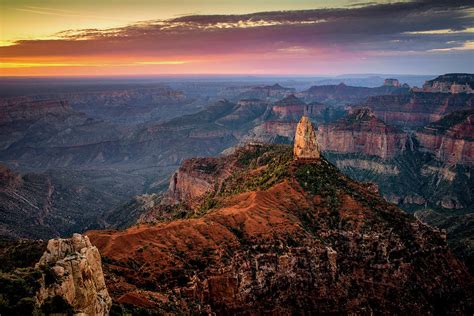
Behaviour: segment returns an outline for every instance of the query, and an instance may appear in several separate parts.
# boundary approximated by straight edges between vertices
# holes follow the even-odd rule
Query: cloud
[[[444,52],[459,51],[474,50],[474,41],[466,41],[461,46],[457,46],[446,48],[442,48],[429,50],[432,52]]]
[[[58,9],[45,7],[31,6],[26,6],[22,7],[16,8],[14,10],[25,12],[42,15],[48,15],[66,17],[74,17],[99,19],[110,20],[121,21],[126,22],[130,22],[130,20],[119,19],[115,17],[109,16],[100,16],[89,13],[79,12],[68,10]]]
[[[470,33],[474,33],[474,26],[470,28],[458,30],[448,29],[428,30],[422,31],[418,31],[406,32],[403,34],[416,35],[441,35],[446,34],[444,35],[457,34]]]
[[[50,40],[23,40],[9,46],[0,46],[0,60],[6,62],[19,59],[64,58],[74,59],[91,57],[118,58],[135,58],[139,60],[165,60],[178,61],[227,58],[225,56],[265,56],[270,59],[280,55],[293,57],[298,54],[307,58],[313,56],[329,59],[354,56],[387,56],[399,53],[405,55],[468,50],[471,46],[474,23],[474,3],[470,0],[431,0],[377,4],[370,2],[344,8],[292,11],[263,12],[240,15],[194,15],[182,16],[167,20],[144,21],[123,27],[104,30],[93,29],[81,30],[70,30],[56,34]],[[54,14],[75,14],[68,12],[61,12],[43,8],[29,8]]]

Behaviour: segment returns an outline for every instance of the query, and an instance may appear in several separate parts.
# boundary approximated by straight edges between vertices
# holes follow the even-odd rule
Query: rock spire
[[[307,116],[302,116],[297,126],[296,130],[294,146],[294,159],[316,159],[320,158],[320,153],[316,137],[316,133],[313,126],[311,122]]]

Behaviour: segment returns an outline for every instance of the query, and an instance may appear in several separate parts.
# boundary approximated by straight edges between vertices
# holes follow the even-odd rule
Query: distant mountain
[[[229,99],[233,101],[244,99],[258,99],[271,102],[284,98],[296,92],[297,91],[293,88],[284,87],[277,83],[272,85],[252,86],[244,86],[234,87],[228,88],[221,92],[221,96]]]
[[[431,92],[454,93],[474,93],[474,74],[462,73],[452,73],[450,74],[446,74],[439,76],[434,79],[426,81],[422,89],[426,92]]]
[[[411,86],[422,86],[423,83],[434,77],[431,75],[414,75],[392,74],[347,74],[341,75],[329,79],[316,81],[316,85],[323,85],[338,84],[342,82],[347,85],[355,86],[370,87],[377,87],[381,86],[386,78],[397,78],[400,83],[405,83]]]
[[[341,83],[337,85],[329,85],[313,86],[308,89],[297,94],[297,96],[307,102],[311,102],[315,101],[335,106],[341,106],[349,104],[363,102],[367,97],[381,95],[395,95],[408,93],[409,88],[405,87],[397,87],[385,85],[373,88],[350,86]]]
[[[385,95],[371,96],[365,101],[358,104],[358,106],[372,109],[377,116],[389,124],[403,127],[412,128],[422,126],[440,119],[445,115],[455,111],[466,110],[474,108],[474,94],[458,94],[438,93],[416,92],[411,92],[407,94]]]
[[[164,85],[144,86],[99,86],[95,87],[84,87],[80,86],[75,89],[68,89],[56,91],[55,89],[46,89],[39,94],[13,97],[0,99],[0,106],[5,105],[12,107],[19,108],[24,107],[28,104],[32,104],[46,100],[50,102],[58,102],[58,100],[65,100],[70,108],[87,115],[88,117],[113,123],[124,124],[134,124],[143,123],[149,121],[163,121],[168,120],[174,117],[197,111],[203,105],[199,103],[199,98],[189,98],[181,91],[174,90]],[[11,108],[7,111],[11,112]]]

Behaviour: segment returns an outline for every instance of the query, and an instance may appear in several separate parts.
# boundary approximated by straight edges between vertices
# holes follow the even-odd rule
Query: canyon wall
[[[433,153],[438,159],[449,164],[459,164],[474,165],[474,110],[466,111],[455,112],[436,122],[428,125],[418,131],[416,136],[423,150]]]
[[[383,158],[387,158],[392,157],[402,152],[405,148],[408,138],[407,134],[396,128],[388,125],[376,118],[374,113],[367,109],[359,109],[347,117],[331,124],[323,124],[318,127],[318,141],[322,151],[326,151],[342,153],[362,153],[371,156],[377,156]]]
[[[401,95],[383,95],[370,97],[360,105],[363,107],[367,107],[373,110],[377,117],[381,119],[388,124],[410,127],[419,127],[441,119],[443,116],[455,111],[471,109],[474,107],[474,94],[454,94],[436,93],[410,92],[412,93]]]

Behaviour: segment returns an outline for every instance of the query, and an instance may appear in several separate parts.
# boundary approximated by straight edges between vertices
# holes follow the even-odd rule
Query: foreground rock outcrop
[[[101,257],[96,247],[92,246],[88,238],[79,234],[74,234],[70,239],[52,239],[48,241],[26,239],[13,241],[0,240],[0,314],[5,316],[16,315],[107,315],[111,309],[112,302],[106,287],[102,267]]]
[[[50,300],[60,297],[69,305],[74,313],[83,313],[87,315],[105,315],[109,312],[112,301],[108,293],[105,283],[101,262],[101,257],[97,248],[91,244],[88,237],[75,233],[71,239],[52,239],[48,242],[47,249],[35,267],[43,272],[43,276],[40,282],[41,286],[36,295],[39,305],[43,305]]]

